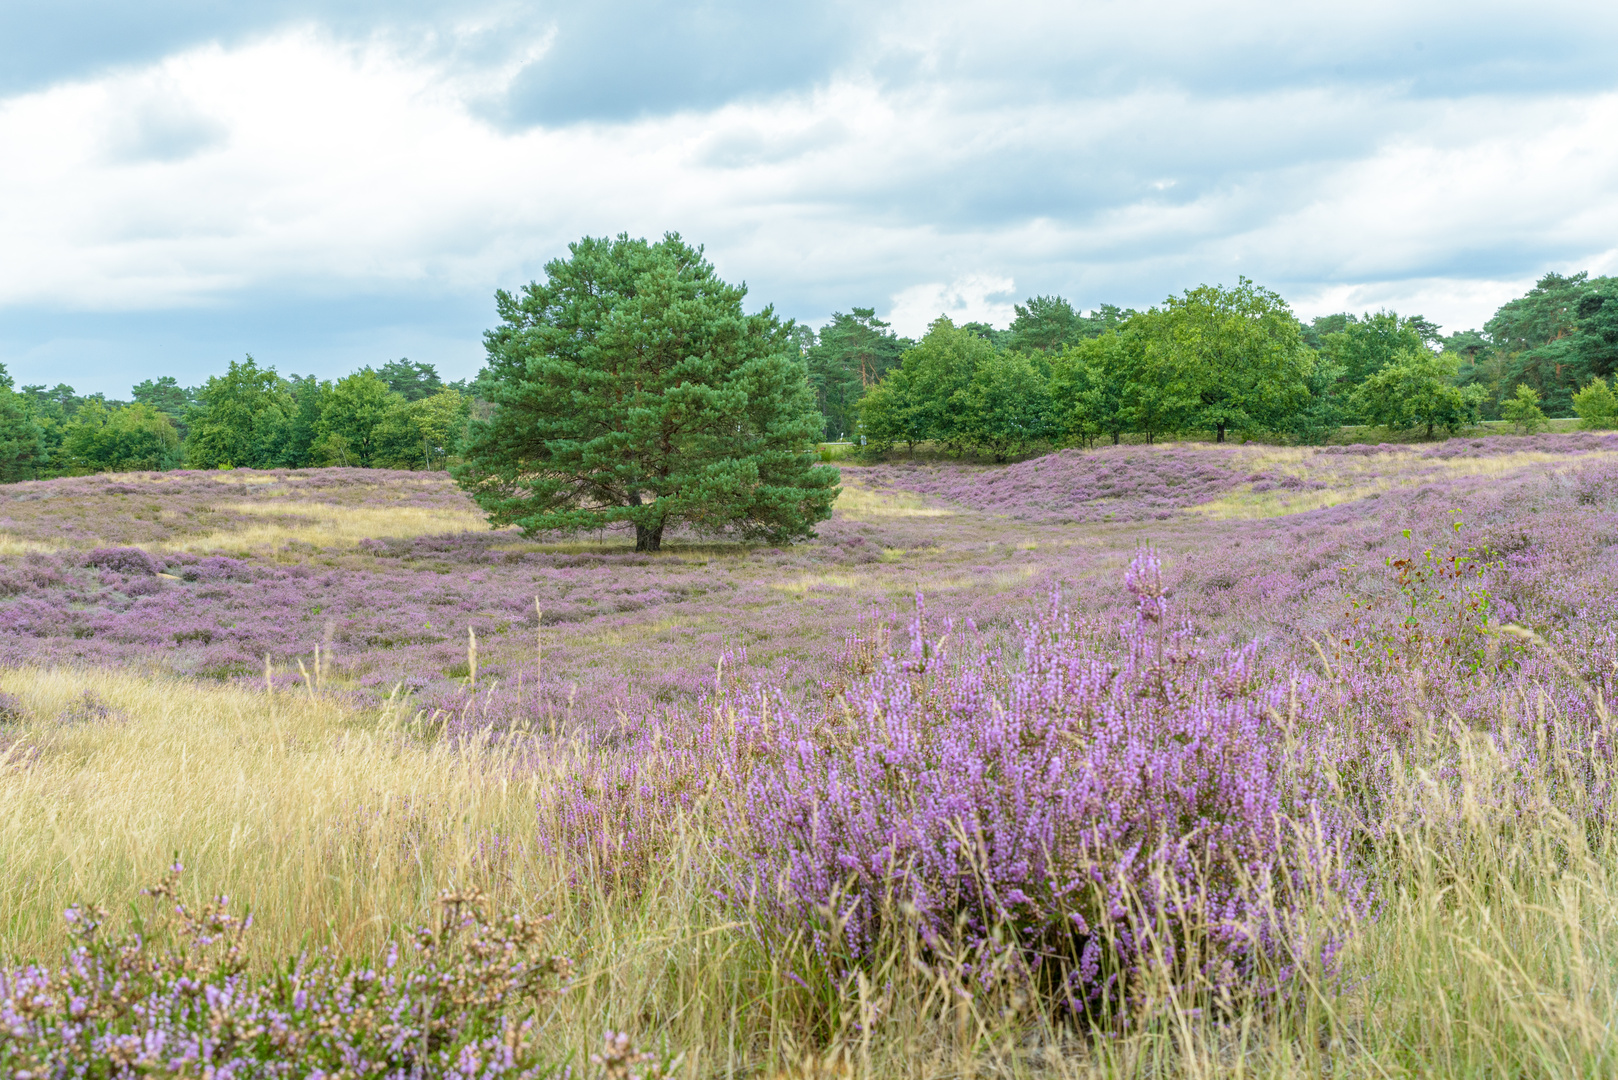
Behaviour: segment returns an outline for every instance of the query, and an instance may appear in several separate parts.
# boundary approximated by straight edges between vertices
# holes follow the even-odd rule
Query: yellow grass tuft
[[[37,553],[48,553],[59,549],[53,546],[15,537],[9,534],[0,534],[0,556],[7,555],[23,555]]]
[[[436,888],[474,877],[478,845],[495,835],[531,833],[537,780],[515,778],[498,752],[467,751],[409,734],[411,716],[357,714],[305,693],[276,694],[117,672],[25,669],[4,674],[3,686],[25,704],[35,720],[3,731],[9,745],[0,771],[0,910],[6,914],[5,950],[35,956],[59,943],[61,910],[76,899],[93,899],[115,909],[134,899],[177,851],[189,869],[187,879],[232,895],[254,910],[265,948],[289,955],[311,934],[352,950],[370,950],[399,925],[426,918]],[[85,716],[85,694],[112,710],[110,717]]]
[[[939,517],[955,515],[955,510],[939,506],[927,497],[913,492],[887,489],[879,491],[851,485],[845,480],[834,508],[842,516],[855,521],[902,517]]]
[[[383,505],[340,506],[317,502],[275,501],[258,503],[231,503],[230,512],[279,518],[283,520],[217,530],[199,537],[182,538],[159,546],[162,550],[193,552],[272,549],[294,542],[325,546],[349,546],[365,539],[401,538],[485,530],[489,526],[483,513],[471,508],[464,510]]]

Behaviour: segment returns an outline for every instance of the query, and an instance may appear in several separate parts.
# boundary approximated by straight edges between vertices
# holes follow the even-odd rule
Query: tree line
[[[939,318],[918,342],[898,337],[866,307],[838,315],[817,335],[804,334],[803,353],[829,438],[862,437],[878,450],[923,442],[1002,457],[1047,445],[1180,435],[1262,437],[1309,443],[1322,441],[1347,423],[1431,436],[1500,418],[1530,432],[1551,416],[1579,415],[1589,427],[1618,427],[1618,397],[1606,382],[1618,367],[1618,278],[1552,274],[1501,307],[1482,329],[1449,334],[1419,315],[1338,313],[1301,322],[1279,295],[1242,278],[1235,287],[1199,286],[1143,312],[1106,305],[1084,314],[1061,296],[1039,296],[1021,304],[1008,330]]]
[[[332,466],[442,469],[456,452],[476,405],[465,382],[445,383],[431,364],[399,359],[331,381],[293,374],[283,376],[249,356],[196,387],[183,387],[171,376],[145,380],[132,388],[131,401],[111,400],[100,394],[78,395],[69,384],[17,386],[0,364],[0,480],[10,481],[111,471],[164,470],[176,468],[294,468]]]
[[[874,450],[924,443],[1003,458],[1042,447],[1187,435],[1320,442],[1347,423],[1427,435],[1458,430],[1480,419],[1505,419],[1531,431],[1548,416],[1579,415],[1588,427],[1618,427],[1618,395],[1608,381],[1618,369],[1618,278],[1552,274],[1499,308],[1482,329],[1449,333],[1418,315],[1337,313],[1302,322],[1279,295],[1243,278],[1233,287],[1200,285],[1144,311],[1104,304],[1085,313],[1061,296],[1036,296],[1017,306],[1009,328],[939,318],[918,341],[899,336],[868,307],[853,307],[817,329],[782,320],[770,340],[796,359],[812,399],[816,440],[864,439]],[[164,376],[134,385],[128,402],[77,394],[70,385],[16,387],[0,365],[0,481],[100,472],[175,468],[352,466],[442,470],[465,452],[472,425],[495,410],[501,373],[487,366],[476,382],[444,382],[431,364],[396,360],[334,380],[278,373],[248,357],[193,388]]]

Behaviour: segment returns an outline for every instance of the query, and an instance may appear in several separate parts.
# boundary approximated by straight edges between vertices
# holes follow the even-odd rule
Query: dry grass
[[[23,555],[37,553],[48,553],[59,549],[39,542],[22,539],[6,534],[0,534],[0,556],[11,555]]]
[[[937,501],[916,493],[892,489],[878,491],[850,484],[845,480],[834,508],[842,517],[857,521],[912,517],[943,517],[955,515],[956,511],[937,505]]]
[[[34,951],[58,940],[60,909],[74,897],[97,897],[121,906],[178,850],[198,881],[237,897],[256,910],[266,949],[287,954],[312,932],[349,950],[370,950],[396,925],[423,917],[436,887],[472,876],[479,843],[496,833],[531,831],[536,781],[515,781],[497,755],[410,737],[398,723],[406,717],[363,717],[304,694],[276,695],[119,673],[26,670],[7,673],[3,683],[38,719],[11,733],[10,764],[0,774],[0,901],[8,949]],[[79,717],[86,692],[111,710],[109,718]]]
[[[283,519],[218,530],[202,536],[182,538],[159,546],[164,550],[193,552],[228,551],[260,551],[298,542],[324,547],[349,546],[366,539],[404,538],[488,529],[487,518],[473,507],[465,510],[381,505],[338,506],[326,503],[289,500],[231,504],[229,512]]]

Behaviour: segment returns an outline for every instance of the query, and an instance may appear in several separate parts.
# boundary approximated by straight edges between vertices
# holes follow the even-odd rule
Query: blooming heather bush
[[[1007,929],[1028,960],[1062,972],[1076,1000],[1114,999],[1143,977],[1176,970],[1218,990],[1239,990],[1296,962],[1299,911],[1328,883],[1354,896],[1356,882],[1337,868],[1344,834],[1311,785],[1309,766],[1289,735],[1311,703],[1283,682],[1260,675],[1252,648],[1205,655],[1184,632],[1171,631],[1158,559],[1144,552],[1126,578],[1137,607],[1121,649],[1056,606],[1023,628],[1021,659],[1014,667],[993,654],[950,665],[918,611],[908,657],[890,659],[868,682],[849,691],[845,715],[804,716],[756,707],[744,718],[756,760],[732,819],[749,837],[751,885],[780,930],[813,924],[817,950],[861,957],[911,921],[930,948],[962,933],[980,946]]]
[[[104,933],[104,912],[76,907],[65,913],[76,943],[63,966],[0,969],[0,1074],[16,1080],[52,1080],[69,1077],[205,1076],[218,1078],[303,1077],[455,1078],[537,1078],[557,1072],[537,1048],[534,1006],[562,986],[569,964],[541,953],[542,926],[516,916],[491,921],[476,894],[444,894],[440,927],[416,932],[414,963],[401,964],[394,950],[380,970],[306,956],[264,979],[248,973],[245,945],[252,919],[232,915],[225,897],[194,911],[176,896],[177,864],[168,879],[147,891],[173,914],[114,941]]]
[[[86,565],[125,575],[138,576],[154,576],[163,569],[163,564],[143,549],[131,547],[95,548],[85,558]]]
[[[892,487],[934,495],[966,506],[1025,519],[1056,519],[1074,521],[1132,521],[1171,516],[1171,511],[1216,498],[1250,480],[1267,481],[1268,474],[1247,475],[1245,453],[1236,447],[1213,450],[1129,446],[1092,451],[1066,450],[998,469],[949,464],[878,466],[860,471],[860,482],[876,488]]]

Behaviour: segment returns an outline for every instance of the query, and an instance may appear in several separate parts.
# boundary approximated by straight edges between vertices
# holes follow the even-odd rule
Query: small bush
[[[153,576],[162,571],[164,565],[147,552],[135,547],[96,548],[86,558],[86,565],[126,575],[141,576]]]
[[[544,925],[515,915],[492,920],[477,892],[442,894],[440,925],[414,934],[414,963],[402,964],[395,948],[378,968],[339,962],[326,954],[295,959],[282,970],[259,978],[248,971],[247,944],[253,920],[233,914],[223,896],[195,911],[178,896],[179,865],[147,892],[154,905],[152,922],[139,920],[118,940],[105,934],[106,914],[98,909],[75,907],[65,913],[75,945],[60,967],[29,966],[0,972],[0,1075],[22,1080],[64,1077],[211,1076],[241,1079],[297,1076],[373,1076],[393,1078],[541,1078],[559,1071],[536,1047],[536,1007],[565,986],[570,964],[541,950]]]
[[[1330,890],[1351,899],[1361,894],[1358,878],[1339,869],[1347,833],[1317,796],[1314,762],[1287,737],[1308,690],[1261,677],[1253,649],[1206,654],[1168,624],[1168,603],[1156,558],[1143,553],[1127,575],[1137,608],[1121,659],[1108,641],[1056,607],[1022,628],[1021,664],[1009,671],[991,655],[948,666],[919,611],[908,658],[890,660],[849,694],[842,723],[834,711],[807,719],[758,706],[742,716],[757,758],[771,763],[749,779],[735,828],[750,839],[751,875],[736,891],[760,898],[784,936],[812,927],[816,953],[857,964],[898,935],[918,933],[929,951],[954,942],[989,957],[1009,943],[1078,1007],[1122,1003],[1148,982],[1179,981],[1183,990],[1237,993],[1270,984],[1299,962],[1329,962],[1339,942],[1306,944],[1299,917]]]

